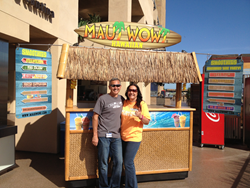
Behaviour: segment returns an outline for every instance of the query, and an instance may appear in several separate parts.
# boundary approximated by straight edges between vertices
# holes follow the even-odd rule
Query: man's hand
[[[94,136],[92,138],[92,143],[95,147],[96,146],[98,145],[98,141],[99,141],[98,137]]]

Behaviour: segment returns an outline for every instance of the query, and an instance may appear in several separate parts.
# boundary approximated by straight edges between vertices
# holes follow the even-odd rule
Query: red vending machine
[[[203,82],[202,80],[201,97],[201,146],[202,148],[204,144],[215,145],[220,147],[218,148],[224,149],[224,114],[212,113],[207,113],[203,111],[203,107],[204,89],[204,84],[205,76],[206,75],[202,74]]]

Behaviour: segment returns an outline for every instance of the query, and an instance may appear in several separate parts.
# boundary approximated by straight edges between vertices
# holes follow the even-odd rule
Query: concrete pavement
[[[180,180],[157,181],[138,183],[139,188],[170,188],[174,187],[183,188],[218,188],[227,188],[231,187],[233,188],[250,188],[250,151],[245,146],[239,145],[235,145],[225,146],[224,151],[213,146],[205,146],[201,149],[198,145],[193,147],[193,160],[192,171],[188,173],[188,178]],[[0,175],[0,188],[58,188],[56,187],[65,188],[70,186],[64,180],[64,159],[57,154],[49,154],[28,152],[16,151],[16,161],[17,167],[10,171]]]

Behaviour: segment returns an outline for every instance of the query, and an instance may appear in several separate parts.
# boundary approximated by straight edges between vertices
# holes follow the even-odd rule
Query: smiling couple
[[[119,188],[121,183],[122,163],[124,164],[125,170],[125,188],[137,188],[137,182],[134,163],[134,159],[140,145],[142,138],[143,124],[148,124],[150,120],[150,117],[147,105],[142,99],[142,95],[140,89],[136,84],[132,83],[128,86],[125,95],[127,99],[126,100],[119,94],[121,87],[121,81],[117,78],[112,78],[109,82],[109,87],[110,93],[103,95],[99,97],[93,111],[94,111],[93,120],[93,133],[92,144],[98,147],[98,158],[99,180],[99,188]],[[108,159],[110,155],[113,163],[113,164],[110,182],[108,182]]]

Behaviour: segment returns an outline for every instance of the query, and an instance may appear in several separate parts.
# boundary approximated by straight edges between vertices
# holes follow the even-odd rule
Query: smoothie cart
[[[57,76],[60,79],[67,79],[66,109],[65,140],[65,181],[81,180],[94,182],[98,177],[97,148],[92,145],[92,117],[93,113],[92,108],[79,108],[73,105],[73,89],[75,80],[85,80],[108,81],[113,77],[117,77],[123,82],[142,82],[146,85],[153,82],[176,83],[176,99],[175,106],[162,106],[155,108],[149,107],[151,118],[149,125],[144,125],[143,139],[140,147],[135,159],[136,174],[139,182],[144,181],[170,179],[182,179],[188,177],[188,171],[192,171],[192,154],[193,114],[194,108],[184,107],[181,106],[181,87],[182,83],[198,83],[202,81],[195,53],[184,53],[144,50],[131,50],[99,48],[79,47],[70,46],[63,44]]]

